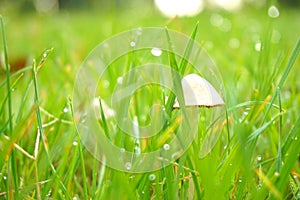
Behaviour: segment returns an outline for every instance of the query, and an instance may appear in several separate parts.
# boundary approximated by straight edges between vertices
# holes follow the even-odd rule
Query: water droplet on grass
[[[125,148],[120,148],[120,152],[123,153],[125,152]]]
[[[130,44],[131,47],[135,47],[136,43],[133,41],[131,41]]]
[[[66,106],[63,110],[64,113],[67,113],[69,110]]]
[[[126,162],[125,164],[125,168],[126,170],[130,170],[132,166],[131,162]]]
[[[117,83],[120,85],[122,85],[123,81],[123,77],[118,77],[117,79]]]
[[[255,42],[255,50],[259,52],[260,50],[261,52],[261,42],[257,42],[256,44]]]
[[[294,137],[293,140],[297,141],[298,139],[298,137]]]
[[[241,178],[237,181],[240,183],[242,183],[242,179]]]
[[[278,8],[275,6],[273,5],[269,7],[268,12],[269,17],[274,18],[280,17],[279,16],[280,14]]]
[[[152,181],[154,181],[156,178],[155,174],[150,174],[149,176],[149,180]]]
[[[163,148],[165,148],[163,149],[167,151],[170,150],[170,145],[168,144],[164,144]]]
[[[73,146],[77,146],[78,144],[78,142],[77,141],[73,141],[72,145],[73,143]]]
[[[162,52],[162,50],[158,48],[155,47],[151,49],[151,53],[152,55],[157,57],[161,56]]]
[[[257,156],[257,161],[261,161],[262,160],[262,156],[260,155]]]

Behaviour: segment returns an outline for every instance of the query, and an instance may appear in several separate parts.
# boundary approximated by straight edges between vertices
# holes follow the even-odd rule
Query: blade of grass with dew
[[[194,44],[197,33],[199,23],[197,23],[190,37],[184,53],[184,57],[181,60],[180,65],[178,70],[178,65],[175,57],[175,53],[174,55],[171,41],[167,28],[166,31],[169,48],[172,52],[169,51],[170,66],[174,69],[182,75],[184,74],[188,63],[186,59],[188,59],[192,51],[193,45]],[[171,111],[172,111],[175,100],[175,94],[171,93],[169,97],[166,105],[166,109],[168,116],[171,116]],[[200,188],[198,181],[198,177],[194,174],[192,172],[192,175],[193,181],[196,187],[196,194],[198,199],[201,199],[201,195]],[[181,80],[174,80],[174,85],[176,89],[176,85],[180,84],[179,91],[179,96],[184,97],[181,85]],[[189,164],[191,168],[193,167],[190,156],[188,154],[187,159]]]
[[[300,52],[300,39],[299,39],[295,46],[293,51],[290,57],[287,65],[285,69],[284,70],[283,75],[282,75],[280,80],[277,86],[277,89],[278,87],[280,91],[281,90],[292,68],[293,67],[296,60]],[[271,107],[275,101],[276,98],[278,94],[277,93],[278,90],[275,90],[275,92],[270,102],[270,104],[267,108],[267,110],[266,112],[263,120],[262,123],[264,123],[270,111]]]
[[[283,159],[282,160],[284,164],[281,169],[279,174],[276,177],[275,175],[277,164],[276,160],[269,169],[269,170],[266,176],[271,182],[275,183],[276,188],[283,190],[285,190],[285,189],[284,185],[287,183],[289,175],[292,169],[298,158],[298,154],[300,153],[300,140],[295,140],[292,138],[296,137],[300,138],[300,115],[294,124],[293,128],[289,131],[288,135],[288,139],[284,142],[282,150]],[[268,187],[269,186],[264,184],[258,191],[257,189],[257,193],[253,193],[251,199],[263,199],[268,196],[269,191]],[[281,192],[284,193],[284,191]]]
[[[37,61],[33,60],[32,72],[34,88],[34,101],[37,106],[36,113],[38,125],[38,130],[39,128],[43,148],[46,155],[47,160],[54,175],[55,179],[58,179],[59,185],[60,183],[61,188],[65,194],[66,195],[69,197],[67,190],[61,181],[58,177],[56,170],[52,163],[45,140],[43,130],[42,120],[41,113],[39,105],[39,96],[37,82],[37,67],[36,62]],[[51,52],[51,51],[46,50],[44,54],[43,52],[43,58],[39,63],[38,67],[41,67],[45,60]]]
[[[77,128],[76,131],[78,140],[79,156],[81,164],[82,170],[83,188],[83,192],[85,200],[86,199],[88,199],[88,194],[87,179],[85,165],[83,153],[82,143],[81,142],[81,138],[79,134]],[[71,113],[72,115],[73,121],[74,119],[75,120],[73,107],[72,108],[72,103],[70,102]],[[74,125],[75,123],[75,122],[74,120]]]
[[[24,93],[22,97],[21,102],[19,108],[18,114],[16,118],[16,122],[17,124],[20,119],[22,115],[23,108],[25,101],[26,98],[29,92],[31,86],[33,82],[32,78],[28,83]]]
[[[7,44],[4,27],[3,19],[1,15],[0,16],[0,20],[2,32],[2,40],[3,44],[4,56],[6,72],[6,81],[8,97],[7,99],[8,101],[8,108],[9,126],[8,135],[12,137],[13,131],[13,126],[12,103],[10,81],[10,69],[8,59],[8,53]],[[19,184],[18,179],[19,177],[18,172],[16,159],[14,149],[11,153],[10,160],[12,169],[12,173],[8,167],[8,177],[7,181],[9,184],[11,172],[13,176],[13,180],[15,191],[15,198],[18,198],[19,191]],[[8,190],[10,191],[10,198],[12,198],[12,194],[11,193],[13,190],[12,188]]]

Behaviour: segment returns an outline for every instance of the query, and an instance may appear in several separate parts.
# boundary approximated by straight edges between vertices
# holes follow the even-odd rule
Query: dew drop
[[[295,137],[294,140],[297,141],[298,139],[298,137]]]
[[[226,145],[222,148],[224,148],[225,151],[227,149],[227,145]]]
[[[143,191],[140,193],[144,194],[146,192]]]
[[[259,51],[257,52],[261,51],[261,44],[262,43],[259,42],[255,43],[255,47],[254,47],[256,51]]]
[[[123,153],[125,152],[125,148],[120,148],[120,152]]]
[[[73,141],[72,145],[73,143],[73,146],[77,146],[78,144],[78,142],[77,141]]]
[[[167,151],[170,150],[170,145],[168,144],[164,144],[163,148],[165,148],[163,149]]]
[[[3,176],[3,179],[6,180],[8,178],[5,176]]]
[[[131,162],[126,162],[125,164],[125,168],[126,170],[130,170],[132,166]]]
[[[162,52],[162,50],[158,48],[155,47],[151,49],[151,53],[152,55],[157,57],[161,56]]]
[[[241,178],[237,181],[240,183],[242,183],[242,179]]]
[[[269,17],[274,18],[280,17],[279,16],[280,14],[278,8],[275,6],[273,5],[269,7],[268,12]]]
[[[66,106],[63,110],[64,113],[67,113],[69,110]]]
[[[124,84],[123,83],[123,77],[118,77],[117,79],[117,83],[120,85]]]
[[[131,41],[130,44],[131,47],[135,47],[136,43],[133,41]]]
[[[155,174],[150,174],[149,176],[149,180],[152,181],[154,181],[156,178]]]
[[[261,161],[262,160],[262,156],[260,155],[257,156],[257,161]]]
[[[275,177],[279,177],[280,175],[280,173],[276,171],[274,174]]]

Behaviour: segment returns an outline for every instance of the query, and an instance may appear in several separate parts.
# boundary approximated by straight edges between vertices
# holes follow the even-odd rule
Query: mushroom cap
[[[183,78],[181,82],[184,95],[185,105],[185,106],[189,106],[208,107],[208,108],[212,107],[224,105],[224,102],[222,98],[211,84],[203,78],[196,74],[189,74]],[[180,108],[180,106],[177,99],[176,98],[173,108]]]

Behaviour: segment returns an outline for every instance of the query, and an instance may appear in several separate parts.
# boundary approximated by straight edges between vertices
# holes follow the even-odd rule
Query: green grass
[[[101,13],[73,12],[64,12],[51,15],[17,14],[8,11],[2,12],[5,24],[1,26],[2,34],[1,50],[4,54],[5,61],[0,70],[0,198],[7,199],[102,199],[177,199],[300,199],[300,167],[299,163],[300,143],[300,82],[299,37],[300,29],[297,20],[300,16],[299,10],[281,8],[279,18],[273,20],[266,15],[266,9],[247,9],[234,13],[219,11],[206,11],[194,18],[175,19],[171,21],[160,16],[154,8],[150,7],[143,11],[139,10],[105,11]],[[71,105],[74,78],[81,63],[95,45],[112,35],[131,28],[153,26],[166,27],[191,35],[204,47],[217,65],[224,83],[226,110],[218,121],[212,123],[210,110],[204,108],[200,110],[199,132],[191,146],[181,157],[169,166],[157,171],[138,174],[121,172],[107,167],[93,157],[81,143],[74,124],[76,114]],[[146,113],[151,101],[143,95],[153,91],[153,99],[161,97],[161,88],[149,87],[142,90],[134,96],[136,104],[131,109],[132,114],[138,116],[139,123],[144,123],[140,118]],[[202,147],[202,142],[212,124],[220,135],[212,151],[203,158],[199,158],[199,151]],[[211,17],[217,14],[230,21],[231,29],[226,32],[210,23]],[[116,145],[125,145],[132,149],[137,143],[116,129]],[[190,68],[187,63],[178,59],[175,55],[170,54],[167,58],[172,66],[177,66],[182,73]],[[128,54],[126,60],[128,68],[139,64],[142,53],[134,55]],[[103,118],[102,105],[100,101],[102,125],[106,133],[113,129],[112,120]],[[14,63],[26,59],[25,68],[17,69]],[[178,111],[170,111],[169,124],[175,121]],[[151,144],[161,145],[159,141],[140,142],[151,150]],[[260,51],[255,51],[255,43],[260,41],[263,47]],[[119,72],[112,69],[109,74],[114,80]],[[167,103],[169,107],[175,99],[170,98]],[[239,46],[235,47],[232,43],[239,40]],[[108,92],[114,88],[110,84]],[[198,21],[198,29],[194,28]],[[167,141],[168,137],[161,137]]]

